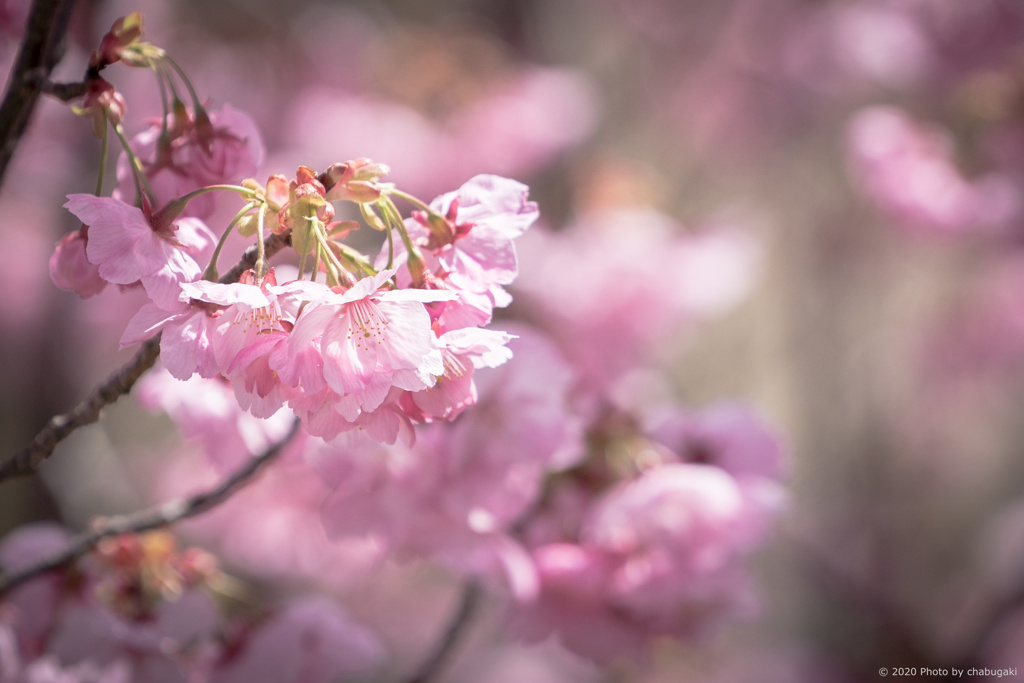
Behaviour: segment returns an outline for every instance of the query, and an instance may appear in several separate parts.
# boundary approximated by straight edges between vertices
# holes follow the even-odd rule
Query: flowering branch
[[[463,587],[458,606],[445,632],[437,644],[431,656],[423,662],[417,672],[410,678],[408,683],[428,683],[441,668],[452,653],[456,644],[470,622],[478,606],[482,592],[480,584],[475,581],[468,581]],[[2,584],[0,584],[0,592],[2,592]]]
[[[214,487],[187,497],[167,502],[157,507],[126,515],[96,519],[92,529],[75,537],[65,549],[35,564],[8,575],[0,575],[0,596],[21,584],[46,572],[69,564],[89,551],[105,538],[126,533],[140,533],[160,528],[202,513],[223,502],[246,484],[268,463],[277,457],[298,431],[300,422],[296,419],[286,436],[263,452],[247,461],[244,465]]]
[[[33,473],[45,459],[51,455],[58,444],[78,428],[96,422],[102,409],[130,391],[138,379],[153,366],[160,352],[160,335],[158,334],[144,343],[134,357],[94,391],[91,395],[69,412],[52,417],[30,444],[18,452],[10,459],[0,464],[0,481]],[[238,282],[243,272],[253,267],[259,257],[259,250],[255,245],[245,251],[241,259],[218,281],[225,284]],[[264,249],[267,259],[289,244],[291,234],[274,234],[265,240]]]
[[[74,0],[33,0],[25,34],[14,66],[10,75],[4,99],[0,106],[0,179],[1,183],[22,135],[27,126],[42,88],[41,83],[47,80],[52,70],[62,56],[64,39]]]

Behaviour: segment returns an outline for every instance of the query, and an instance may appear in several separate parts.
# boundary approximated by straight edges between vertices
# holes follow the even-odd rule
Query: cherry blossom
[[[103,290],[107,281],[100,277],[98,267],[89,261],[86,254],[88,238],[88,229],[84,226],[80,230],[66,234],[57,245],[49,263],[50,275],[55,285],[64,290],[75,292],[84,299],[94,296]]]
[[[518,273],[518,262],[513,240],[523,234],[538,217],[537,205],[527,200],[528,188],[520,183],[496,176],[480,175],[469,180],[457,191],[440,196],[431,203],[432,215],[419,211],[405,224],[414,242],[423,249],[430,278],[426,284],[459,293],[459,297],[439,308],[445,330],[488,324],[494,308],[508,306],[512,299],[503,286],[510,284]]]
[[[137,135],[132,141],[132,149],[142,163],[144,172],[154,193],[157,204],[161,204],[205,186],[238,182],[255,175],[264,155],[263,144],[257,127],[248,114],[229,106],[205,112],[198,115],[189,111],[183,117],[169,116],[167,121],[168,137],[162,137],[161,121],[153,121],[147,130]],[[117,170],[119,185],[114,197],[127,201],[135,195],[128,156],[121,156]],[[213,214],[215,203],[213,195],[203,195],[190,202],[183,215],[206,219]]]
[[[360,280],[349,290],[339,293],[324,287],[321,293],[299,317],[288,341],[291,362],[317,338],[324,361],[323,376],[329,388],[342,398],[350,397],[356,401],[360,411],[372,411],[382,404],[391,385],[413,391],[429,387],[444,370],[441,352],[433,345],[429,316],[423,303],[451,299],[447,293],[421,290],[388,290],[380,288],[393,275],[393,271],[384,271],[377,275]]]
[[[182,218],[166,226],[153,226],[141,210],[116,199],[82,194],[68,195],[66,207],[89,227],[89,238],[86,245],[86,255],[89,261],[97,266],[100,277],[110,283],[128,285],[141,281],[147,293],[156,305],[166,309],[174,308],[180,294],[179,283],[197,279],[202,271],[195,258],[214,244],[215,238],[205,224],[195,218]]]
[[[998,173],[992,173],[973,180],[965,178],[952,162],[951,138],[940,127],[917,122],[904,112],[894,107],[876,106],[863,109],[851,119],[848,129],[848,145],[852,175],[868,197],[904,225],[923,234],[945,235],[975,231],[989,231],[1003,227],[1020,212],[1020,203],[1015,189],[1008,178]]]

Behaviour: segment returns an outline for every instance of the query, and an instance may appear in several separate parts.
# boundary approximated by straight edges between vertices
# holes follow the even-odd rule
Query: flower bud
[[[327,201],[351,201],[362,204],[377,201],[382,195],[385,186],[377,181],[391,171],[387,165],[375,163],[365,157],[348,162],[333,164],[319,177],[327,190]]]
[[[135,45],[140,42],[143,34],[143,21],[141,12],[135,11],[116,20],[108,32],[101,41],[100,48],[92,53],[90,60],[90,67],[99,70],[110,64],[120,61],[126,48]]]
[[[72,108],[76,114],[90,116],[95,137],[102,138],[107,119],[114,125],[121,124],[126,108],[126,103],[122,95],[116,90],[112,84],[101,78],[96,78],[89,81],[89,89],[83,100],[82,106],[76,106]]]

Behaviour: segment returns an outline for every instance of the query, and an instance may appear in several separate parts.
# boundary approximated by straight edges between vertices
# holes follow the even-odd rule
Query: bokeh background
[[[467,0],[352,2],[78,2],[60,78],[80,79],[89,50],[117,16],[142,9],[149,39],[175,55],[207,98],[248,111],[264,130],[268,172],[364,156],[387,162],[398,185],[428,199],[486,171],[527,182],[547,228],[588,239],[579,226],[604,216],[627,258],[649,223],[723,242],[721,258],[694,270],[654,258],[645,272],[654,298],[672,299],[682,286],[697,303],[682,327],[649,320],[664,390],[695,408],[728,399],[750,402],[782,435],[788,449],[790,502],[773,540],[756,561],[763,615],[700,642],[664,647],[650,673],[622,673],[622,681],[876,681],[878,667],[1024,666],[1024,425],[1019,407],[1024,394],[1024,6],[1012,0],[716,0]],[[60,206],[66,193],[93,191],[99,148],[87,125],[59,102],[43,101],[0,198],[0,451],[13,454],[54,413],[64,410],[130,356],[115,343],[139,300],[112,290],[85,302],[52,286],[46,264],[54,243],[76,223]],[[0,534],[30,520],[58,518],[79,529],[93,515],[137,508],[149,495],[143,482],[168,424],[125,401],[109,410],[103,424],[78,433],[34,479],[0,484]],[[481,645],[461,657],[450,680],[606,680],[566,655],[479,654]],[[149,75],[122,69],[109,77],[130,101],[129,133],[160,108]],[[528,252],[543,268],[614,271],[615,264],[581,248]],[[11,60],[24,18],[24,1],[3,3],[4,56]],[[389,610],[418,599],[440,619],[452,586],[427,582],[438,594],[388,596]]]

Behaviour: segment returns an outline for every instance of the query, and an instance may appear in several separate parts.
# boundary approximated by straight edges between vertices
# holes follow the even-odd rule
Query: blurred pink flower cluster
[[[375,634],[356,623],[334,603],[313,597],[295,599],[281,605],[269,605],[259,618],[235,619],[221,612],[212,598],[221,575],[214,558],[195,548],[179,551],[168,532],[153,532],[149,535],[112,537],[72,576],[48,576],[12,592],[5,600],[0,618],[0,671],[4,681],[35,683],[58,680],[76,683],[112,683],[126,681],[205,681],[286,680],[328,681],[376,666],[384,653]],[[26,527],[6,538],[0,548],[0,560],[5,571],[15,570],[62,548],[68,541],[67,532],[53,524]]]
[[[28,682],[59,676],[74,681],[327,681],[384,666],[388,637],[360,624],[337,605],[386,566],[426,563],[495,594],[512,643],[554,639],[574,654],[595,662],[646,661],[659,639],[691,639],[758,610],[748,560],[768,539],[785,502],[782,440],[749,408],[731,403],[693,411],[666,399],[657,356],[676,335],[737,304],[752,288],[761,252],[747,233],[726,227],[689,231],[644,203],[588,207],[564,228],[533,227],[540,213],[525,184],[491,173],[538,169],[585,138],[594,123],[594,99],[586,79],[571,71],[531,66],[507,71],[487,95],[454,110],[443,125],[427,125],[400,104],[310,87],[287,101],[289,147],[277,157],[332,145],[375,151],[393,145],[396,171],[366,158],[254,181],[268,155],[253,118],[238,109],[179,100],[176,64],[122,20],[92,60],[156,68],[165,114],[132,138],[122,125],[133,120],[121,97],[86,100],[93,119],[109,123],[123,145],[113,196],[71,193],[64,205],[82,224],[59,243],[49,263],[53,283],[88,299],[112,284],[146,298],[126,322],[121,347],[159,342],[160,366],[140,381],[136,396],[148,409],[167,412],[183,436],[147,487],[155,499],[191,493],[236,471],[288,439],[277,461],[245,490],[180,528],[207,550],[180,552],[168,534],[118,536],[72,566],[35,578],[0,601],[0,672]],[[13,572],[68,544],[68,533],[49,527],[17,530],[0,548],[4,572]],[[426,203],[403,189],[441,186],[442,181],[462,184]],[[271,599],[245,595],[234,572],[264,588]],[[221,278],[225,262],[240,265]],[[413,207],[404,218],[396,203]]]

